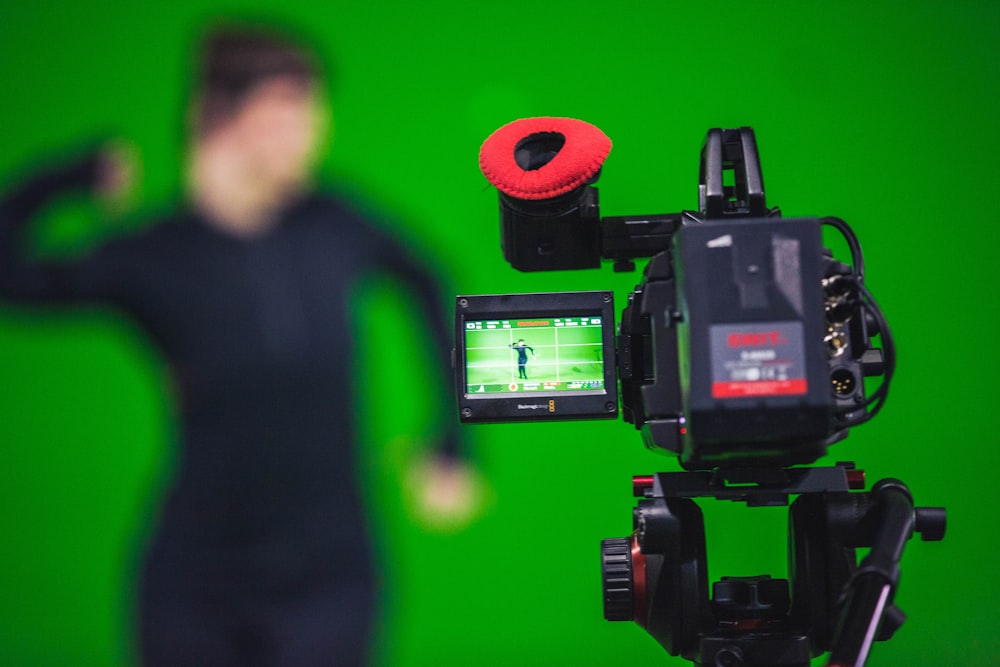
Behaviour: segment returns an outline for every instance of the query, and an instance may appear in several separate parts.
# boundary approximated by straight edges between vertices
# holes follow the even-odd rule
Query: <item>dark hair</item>
[[[196,105],[192,119],[194,132],[202,134],[233,115],[256,87],[268,80],[281,77],[298,80],[304,85],[316,83],[321,77],[320,67],[314,55],[303,45],[273,29],[242,25],[214,26],[204,35],[198,48],[194,88]]]

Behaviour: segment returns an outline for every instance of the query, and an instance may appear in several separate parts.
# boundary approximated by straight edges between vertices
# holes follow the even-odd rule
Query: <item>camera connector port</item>
[[[847,333],[842,327],[831,327],[824,339],[828,349],[829,357],[834,358],[841,356],[847,348],[848,344],[848,338]]]
[[[831,373],[831,383],[834,393],[840,397],[845,397],[853,394],[858,384],[856,376],[849,370],[845,368],[838,368]]]

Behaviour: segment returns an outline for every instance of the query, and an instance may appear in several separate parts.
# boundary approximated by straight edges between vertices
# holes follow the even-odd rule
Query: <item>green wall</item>
[[[873,480],[889,475],[907,481],[919,503],[948,506],[950,523],[946,542],[909,544],[898,601],[910,618],[892,642],[874,647],[871,664],[986,665],[1000,656],[994,557],[997,386],[996,207],[1000,142],[994,125],[1000,78],[1000,4],[988,0],[940,2],[541,2],[363,3],[176,0],[170,3],[2,3],[0,12],[0,181],[8,185],[27,164],[104,132],[130,138],[146,163],[141,199],[149,210],[169,204],[178,191],[187,53],[194,29],[209,17],[253,12],[307,28],[339,69],[334,144],[323,170],[398,215],[400,232],[418,240],[462,294],[614,288],[620,305],[638,277],[603,271],[518,275],[499,256],[495,197],[476,167],[479,144],[507,120],[534,115],[572,115],[600,126],[616,143],[600,182],[604,215],[673,211],[696,206],[698,150],[708,127],[750,125],[757,131],[770,202],[789,215],[839,215],[853,224],[866,250],[869,283],[893,326],[900,365],[887,410],[834,448],[831,460],[855,459]],[[437,389],[369,380],[365,418],[372,440],[362,465],[385,569],[386,611],[379,654],[384,665],[512,665],[676,664],[639,627],[601,620],[597,542],[631,530],[630,475],[678,469],[675,461],[647,453],[629,426],[616,422],[475,427],[469,434],[491,498],[477,522],[461,532],[431,533],[412,524],[398,480],[418,439],[430,429]],[[105,311],[39,314],[7,305],[0,307],[0,666],[131,665],[130,606],[136,556],[171,464],[171,416],[159,360],[128,323]],[[711,577],[784,570],[784,511],[708,503]],[[91,233],[87,207],[65,205],[47,218],[44,239],[56,251],[76,249]],[[360,318],[369,329],[406,306],[391,290],[375,285]],[[373,378],[414,367],[423,347],[414,344],[374,361]]]

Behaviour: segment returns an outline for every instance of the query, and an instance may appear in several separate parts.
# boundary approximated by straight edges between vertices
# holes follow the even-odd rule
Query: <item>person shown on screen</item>
[[[100,151],[27,178],[0,202],[0,296],[6,300],[52,304],[106,303],[130,315],[157,345],[175,380],[180,460],[145,557],[139,588],[140,660],[147,666],[293,665],[364,665],[376,602],[376,576],[354,464],[356,437],[348,297],[365,275],[377,271],[395,276],[424,311],[437,368],[450,368],[449,334],[434,276],[395,240],[336,198],[317,191],[311,184],[327,117],[321,101],[322,75],[311,54],[292,40],[256,28],[222,27],[209,32],[203,43],[192,103],[187,200],[172,216],[99,246],[81,260],[50,263],[33,260],[21,249],[30,222],[44,205],[69,190],[112,193],[122,187],[124,170],[112,152]],[[428,488],[440,481],[455,502],[463,502],[455,479],[465,479],[455,419],[447,422]]]
[[[519,339],[517,343],[509,345],[510,347],[516,350],[518,355],[518,368],[519,378],[522,379],[527,380],[526,366],[528,362],[527,352],[530,350],[533,357],[536,355],[532,347],[526,345],[524,339]]]

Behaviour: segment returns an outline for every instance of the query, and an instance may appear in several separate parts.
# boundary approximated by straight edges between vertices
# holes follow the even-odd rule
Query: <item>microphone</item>
[[[595,181],[612,147],[612,141],[596,126],[577,119],[554,117],[533,117],[514,121],[503,126],[491,134],[482,145],[479,157],[480,169],[491,184],[502,193],[516,199],[534,201],[555,198]]]

